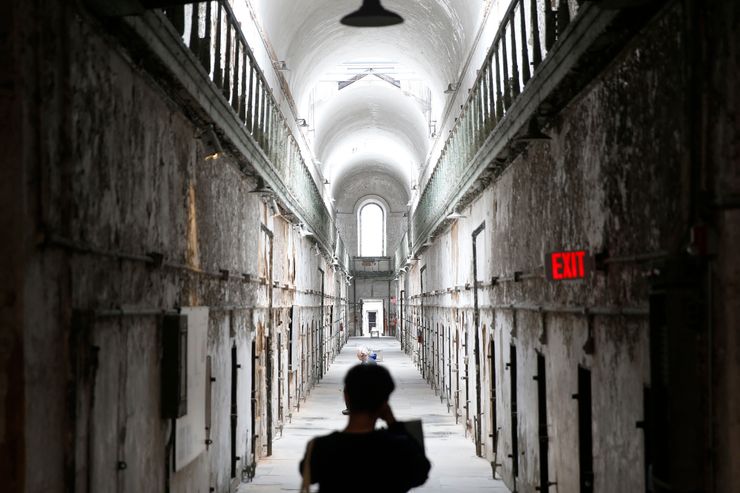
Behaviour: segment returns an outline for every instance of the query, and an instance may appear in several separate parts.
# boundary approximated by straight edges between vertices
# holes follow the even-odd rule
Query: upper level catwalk
[[[273,455],[259,461],[254,481],[241,487],[247,493],[275,493],[285,491],[297,491],[301,482],[298,465],[305,451],[307,442],[313,437],[344,429],[348,419],[340,413],[344,407],[342,381],[348,369],[358,363],[355,352],[360,345],[382,352],[382,364],[390,371],[397,386],[389,401],[397,420],[422,419],[426,453],[433,466],[426,484],[412,491],[430,493],[474,493],[478,492],[509,493],[502,481],[492,479],[492,468],[488,461],[475,455],[475,445],[464,436],[462,428],[456,424],[454,415],[422,378],[409,356],[402,352],[398,341],[391,337],[372,338],[362,337],[351,337],[321,381],[300,405],[300,412],[294,414],[273,444]],[[384,475],[384,457],[378,457],[372,464],[368,464],[366,480],[372,483],[375,477]]]

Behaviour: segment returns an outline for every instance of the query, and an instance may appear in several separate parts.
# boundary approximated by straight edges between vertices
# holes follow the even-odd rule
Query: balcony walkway
[[[503,482],[491,479],[491,465],[484,459],[476,457],[474,443],[463,435],[462,427],[456,424],[453,416],[447,413],[446,407],[423,380],[407,355],[402,352],[398,341],[389,337],[376,339],[354,337],[349,340],[334,362],[322,381],[315,387],[299,412],[294,414],[292,422],[285,425],[284,434],[274,442],[272,456],[259,461],[254,482],[241,485],[239,491],[263,493],[299,491],[300,483],[298,464],[304,452],[307,441],[313,436],[325,434],[345,426],[347,418],[340,413],[344,406],[341,390],[343,377],[348,369],[357,362],[355,354],[357,346],[363,345],[383,351],[383,364],[389,369],[396,383],[396,389],[391,397],[391,406],[398,420],[421,418],[424,424],[426,451],[433,466],[427,483],[412,491],[430,493],[488,492],[509,493]],[[376,474],[382,474],[380,458]]]

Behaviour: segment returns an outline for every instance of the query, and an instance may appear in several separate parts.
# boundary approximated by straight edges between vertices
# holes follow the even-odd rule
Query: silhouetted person
[[[360,360],[362,364],[377,364],[376,360],[370,356],[370,351],[364,346],[360,346],[357,351],[356,356]],[[345,407],[345,409],[341,411],[343,415],[350,415],[349,407]]]
[[[348,426],[342,431],[315,438],[309,445],[300,466],[302,475],[308,469],[311,483],[319,483],[321,493],[400,493],[422,484],[426,481],[431,466],[424,453],[422,445],[409,435],[402,424],[396,422],[388,402],[389,397],[395,386],[388,370],[378,365],[360,364],[350,369],[345,378],[344,399],[350,412]],[[389,428],[376,430],[375,426],[378,419],[385,421]],[[310,468],[305,462],[310,454]]]

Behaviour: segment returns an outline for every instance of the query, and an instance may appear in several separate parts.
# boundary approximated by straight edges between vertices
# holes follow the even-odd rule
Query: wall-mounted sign
[[[591,260],[586,251],[582,250],[568,251],[552,252],[546,255],[545,262],[545,267],[547,278],[552,281],[579,280],[585,279],[590,272],[591,268]]]

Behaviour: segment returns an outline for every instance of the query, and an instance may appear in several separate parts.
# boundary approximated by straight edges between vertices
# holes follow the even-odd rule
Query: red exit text
[[[555,281],[568,280],[577,280],[584,279],[588,273],[589,267],[587,252],[582,250],[575,251],[553,252],[547,255],[545,264],[548,279]]]

